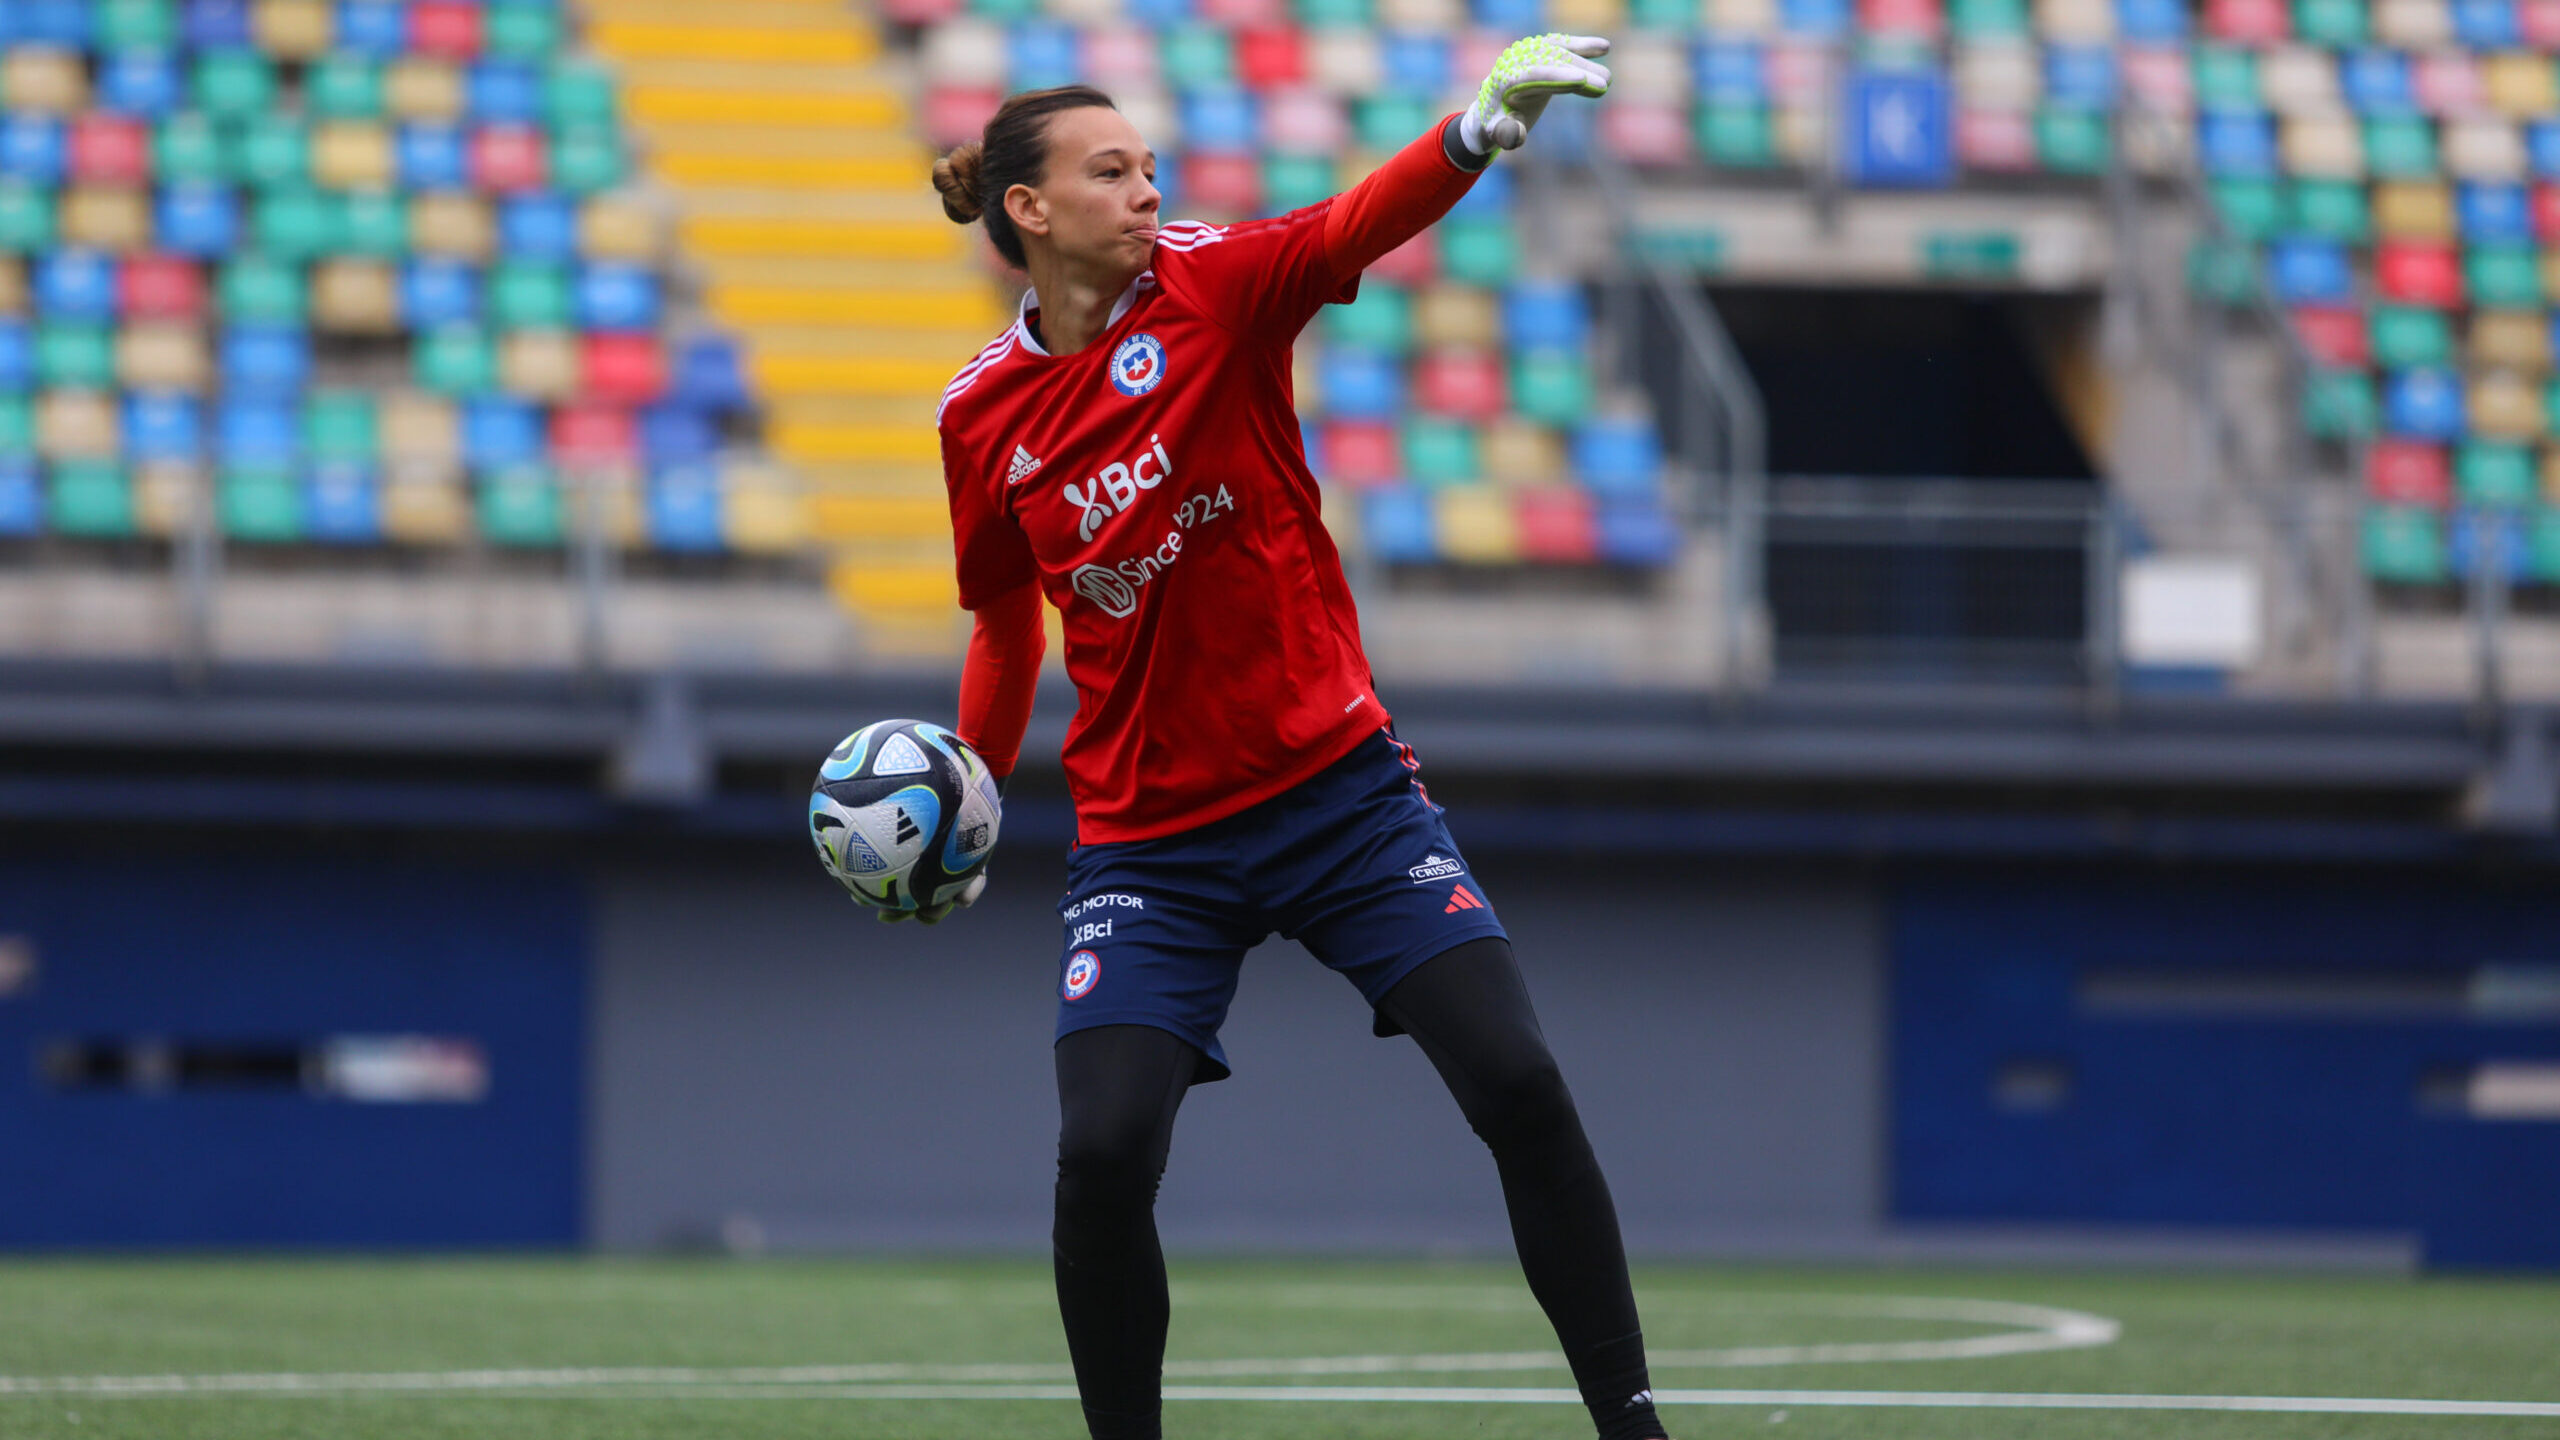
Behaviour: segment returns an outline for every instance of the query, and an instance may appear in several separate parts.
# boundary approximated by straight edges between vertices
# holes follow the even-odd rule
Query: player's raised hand
[[[912,918],[926,925],[937,924],[957,909],[973,904],[983,893],[986,886],[986,874],[982,871],[969,881],[966,887],[958,896],[942,903],[913,910],[879,910],[875,912],[883,923],[896,923]]]
[[[1519,148],[1551,99],[1565,93],[1597,98],[1606,93],[1612,79],[1607,68],[1596,62],[1612,48],[1607,38],[1548,33],[1518,40],[1501,52],[1460,123],[1462,140],[1478,154]]]

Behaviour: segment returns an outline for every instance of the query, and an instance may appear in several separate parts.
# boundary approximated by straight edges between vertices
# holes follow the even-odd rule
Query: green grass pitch
[[[1081,1437],[1044,1264],[1028,1260],[23,1259],[0,1263],[0,1436],[152,1440],[440,1440],[502,1436],[581,1440],[795,1440],[799,1437]],[[2560,1282],[2529,1280],[1915,1268],[1795,1269],[1646,1265],[1638,1277],[1658,1389],[1692,1399],[1665,1409],[1675,1436],[1903,1437],[2467,1437],[2560,1435]],[[1168,1434],[1229,1440],[1520,1440],[1590,1434],[1580,1409],[1545,1398],[1569,1384],[1541,1318],[1509,1264],[1176,1260]],[[2541,1403],[2543,1414],[2309,1413],[2017,1406],[2036,1396],[2324,1397]]]

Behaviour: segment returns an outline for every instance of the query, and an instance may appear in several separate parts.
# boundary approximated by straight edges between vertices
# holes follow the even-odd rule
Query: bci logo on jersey
[[[1149,448],[1142,450],[1131,462],[1110,464],[1081,484],[1070,483],[1061,488],[1064,498],[1081,509],[1078,530],[1080,540],[1090,541],[1105,522],[1116,514],[1126,511],[1142,491],[1154,489],[1171,475],[1169,456],[1158,435],[1149,435]]]
[[[1123,396],[1136,397],[1146,395],[1160,384],[1165,372],[1166,352],[1163,343],[1151,334],[1142,332],[1128,337],[1115,348],[1109,360],[1108,371],[1111,383]]]

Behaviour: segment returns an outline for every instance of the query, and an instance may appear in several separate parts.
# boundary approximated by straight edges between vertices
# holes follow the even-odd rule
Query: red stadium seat
[[[2301,306],[2292,310],[2293,323],[2314,360],[2324,365],[2361,368],[2370,365],[2370,344],[2365,312],[2354,306]]]
[[[1186,210],[1195,209],[1205,212],[1242,217],[1257,213],[1261,207],[1261,166],[1256,156],[1194,153],[1184,156],[1181,162],[1181,192]]]
[[[939,149],[981,138],[986,124],[1003,104],[1004,92],[998,88],[960,87],[935,87],[927,91],[923,111],[923,121],[929,142]]]
[[[1410,288],[1429,284],[1436,277],[1438,266],[1435,230],[1425,230],[1372,265],[1368,274],[1394,284]]]
[[[150,319],[195,320],[205,309],[205,292],[202,273],[194,262],[173,256],[143,255],[124,261],[118,274],[118,301],[120,313],[129,320]]]
[[[483,6],[456,0],[418,0],[409,8],[409,49],[420,54],[465,61],[479,56],[483,41]]]
[[[1860,28],[1868,32],[1931,36],[1939,35],[1944,25],[1944,10],[1940,0],[1860,0],[1858,7]]]
[[[1421,408],[1430,413],[1487,423],[1505,413],[1507,402],[1504,368],[1498,355],[1482,350],[1442,350],[1424,357],[1415,375],[1416,398]]]
[[[653,402],[664,392],[667,380],[666,360],[658,338],[650,333],[590,333],[581,338],[581,393],[591,401],[635,405]]]
[[[2531,198],[2533,227],[2537,238],[2547,245],[2560,242],[2560,184],[2545,182],[2535,185]]]
[[[2529,48],[2545,51],[2560,50],[2560,0],[2521,0],[2519,15],[2523,41]]]
[[[956,17],[966,9],[965,0],[882,0],[880,14],[894,23],[920,26],[937,24]]]
[[[1234,44],[1234,64],[1238,78],[1251,90],[1264,91],[1298,85],[1307,78],[1303,33],[1292,25],[1247,28],[1236,33]]]
[[[2027,113],[2014,111],[1967,110],[1958,115],[1956,140],[1959,159],[1966,168],[1987,171],[2029,171],[2036,167],[2035,137]]]
[[[2460,306],[2464,291],[2460,262],[2455,249],[2451,244],[2415,241],[2385,241],[2375,250],[2374,271],[2376,286],[2386,299],[2442,307]]]
[[[1272,26],[1291,23],[1290,0],[1196,0],[1196,10],[1200,19],[1225,28]]]
[[[1676,165],[1687,160],[1691,155],[1692,133],[1683,107],[1671,104],[1622,101],[1600,109],[1602,135],[1609,149],[1623,159],[1642,164]]]
[[[2405,440],[2379,440],[2370,447],[2367,460],[2367,489],[2371,497],[2384,501],[2442,507],[2451,501],[2451,473],[2447,452],[2440,446]]]
[[[1401,475],[1402,463],[1398,429],[1391,422],[1341,420],[1326,422],[1321,431],[1327,477],[1369,489],[1393,484]]]
[[[94,113],[82,116],[71,129],[68,148],[69,174],[75,183],[95,185],[133,185],[147,182],[151,170],[149,131],[139,118],[114,114]]]
[[[2285,0],[2207,0],[2204,18],[2205,31],[2214,38],[2241,43],[2268,43],[2283,40],[2290,35],[2290,17]]]
[[[1581,490],[1558,486],[1540,486],[1521,491],[1516,501],[1521,554],[1525,560],[1553,563],[1586,563],[1596,559],[1598,551],[1596,525],[1591,497]]]
[[[527,125],[506,125],[477,128],[470,137],[468,160],[470,178],[474,188],[487,193],[504,194],[527,193],[542,190],[546,180],[546,153],[542,129]]]
[[[617,406],[578,404],[560,407],[551,417],[550,446],[555,457],[566,465],[604,465],[634,463],[640,454],[633,412]]]

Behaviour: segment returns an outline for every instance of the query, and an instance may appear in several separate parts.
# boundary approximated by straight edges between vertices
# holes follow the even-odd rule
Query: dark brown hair
[[[1090,86],[1076,84],[1019,93],[1007,99],[985,126],[982,141],[960,144],[934,163],[933,180],[947,215],[959,225],[983,220],[991,241],[1006,260],[1019,269],[1026,264],[1022,240],[1002,202],[1012,185],[1037,185],[1044,176],[1049,150],[1048,132],[1051,116],[1084,107],[1117,108],[1110,96]]]

